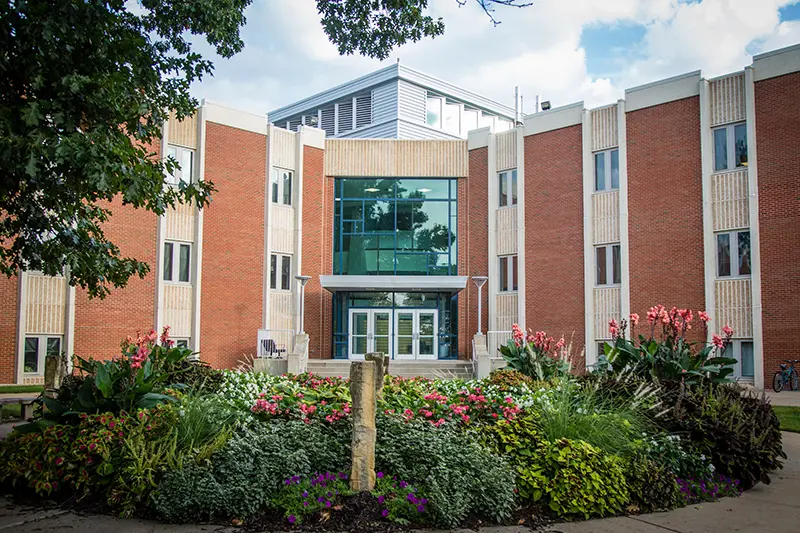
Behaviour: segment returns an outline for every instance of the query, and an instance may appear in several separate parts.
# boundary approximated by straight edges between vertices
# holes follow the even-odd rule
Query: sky
[[[455,0],[430,0],[430,15],[443,18],[446,28],[443,36],[401,46],[384,62],[357,56],[340,56],[322,31],[314,0],[255,0],[246,12],[247,22],[241,33],[246,48],[231,59],[215,58],[212,49],[201,42],[197,50],[215,61],[215,75],[191,87],[195,97],[255,113],[262,114],[378,69],[399,60],[403,64],[513,107],[514,85],[519,85],[525,100],[524,112],[532,112],[536,94],[556,107],[583,100],[589,108],[616,102],[628,88],[699,69],[708,78],[740,70],[752,63],[752,55],[800,43],[800,0],[531,0],[534,5],[521,9],[497,5],[493,16],[501,23],[494,26],[474,0],[461,8]]]

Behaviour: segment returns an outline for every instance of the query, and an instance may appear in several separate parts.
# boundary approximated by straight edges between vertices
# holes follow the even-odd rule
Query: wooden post
[[[384,354],[380,352],[376,352],[372,353],[367,353],[364,360],[373,362],[374,364],[375,384],[374,382],[376,397],[381,397],[384,383],[384,376],[386,372],[385,364],[386,364],[388,358],[385,358]]]
[[[350,368],[350,389],[352,400],[353,434],[352,439],[352,468],[350,480],[350,488],[355,491],[370,491],[374,489],[376,476],[375,471],[376,411],[375,362],[370,361],[353,361]]]

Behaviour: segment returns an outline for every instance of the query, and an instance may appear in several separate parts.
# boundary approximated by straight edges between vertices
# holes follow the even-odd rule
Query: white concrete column
[[[584,240],[584,287],[585,309],[585,362],[587,366],[595,364],[597,360],[595,343],[594,320],[594,262],[592,197],[594,186],[594,165],[591,147],[592,133],[591,114],[589,110],[583,109],[582,133],[583,175],[583,218]]]
[[[748,178],[749,212],[751,257],[751,283],[753,334],[754,381],[757,388],[762,389],[764,384],[763,334],[761,291],[760,244],[760,233],[758,191],[758,170],[754,78],[754,72],[752,67],[746,67],[745,72],[745,88],[746,120],[748,147]]]
[[[293,186],[294,228],[294,251],[292,261],[292,277],[290,281],[290,285],[293,295],[293,313],[294,317],[293,330],[299,332],[302,323],[301,308],[301,291],[295,276],[302,275],[302,243],[303,189],[304,177],[303,173],[304,157],[304,147],[310,132],[307,132],[305,127],[301,127],[299,132],[296,136],[296,153]]]
[[[155,292],[154,327],[157,332],[160,332],[163,325],[163,314],[164,285],[162,276],[163,262],[163,254],[165,235],[165,215],[158,216],[157,221],[155,265],[151,270],[151,274],[155,275]],[[167,156],[169,140],[169,119],[167,119],[162,126],[162,135],[160,147],[160,151],[161,159],[164,160]]]
[[[192,269],[193,291],[191,334],[190,346],[193,351],[200,352],[201,324],[202,269],[203,249],[203,223],[205,209],[199,209],[195,206],[195,226],[193,247]],[[206,143],[206,122],[207,110],[204,102],[198,109],[197,125],[198,131],[196,152],[195,157],[196,163],[194,173],[196,182],[204,181],[205,177]]]
[[[516,129],[516,136],[517,146],[516,150],[517,162],[517,232],[518,276],[518,299],[517,322],[523,330],[526,330],[526,271],[525,267],[526,261],[525,230],[525,164],[524,141],[524,127],[520,125]]]
[[[713,166],[713,142],[711,126],[709,82],[701,78],[699,87],[700,121],[702,188],[703,236],[704,266],[705,309],[712,320],[706,341],[710,342],[713,331],[717,330],[722,326],[717,324],[718,318],[716,311],[715,290],[716,273],[715,268],[715,255],[716,251],[713,224],[713,186],[711,177]]]
[[[27,319],[26,315],[27,293],[26,273],[20,269],[18,277],[17,325],[17,347],[15,360],[16,380],[16,384],[22,384],[23,380],[24,366],[23,362],[25,342],[26,325]]]
[[[627,141],[625,100],[619,99],[617,106],[618,136],[619,166],[619,224],[621,267],[621,318],[627,319],[631,313],[630,290],[630,265],[628,191]],[[643,313],[645,310],[634,310],[638,313]]]
[[[267,135],[265,139],[266,145],[266,162],[264,218],[264,249],[263,282],[262,321],[262,329],[268,329],[270,322],[270,275],[272,240],[270,228],[272,204],[271,199],[271,186],[272,175],[274,168],[273,146],[274,132],[275,126],[268,123],[267,128]]]
[[[496,226],[499,197],[497,169],[497,148],[496,135],[490,132],[488,139],[487,171],[488,175],[487,207],[488,211],[488,281],[487,286],[488,308],[488,322],[486,326],[486,331],[494,331],[497,326],[497,297],[499,293],[499,261],[497,253],[497,230]],[[475,275],[474,271],[468,275]]]

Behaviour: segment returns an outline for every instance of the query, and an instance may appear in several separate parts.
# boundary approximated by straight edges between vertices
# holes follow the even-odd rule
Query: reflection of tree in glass
[[[427,228],[420,231],[416,234],[416,249],[446,251],[451,244],[455,241],[455,235],[444,225],[437,223],[431,228]]]

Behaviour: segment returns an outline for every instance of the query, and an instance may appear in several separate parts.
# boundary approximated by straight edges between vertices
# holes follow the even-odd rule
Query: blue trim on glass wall
[[[337,178],[335,184],[334,204],[333,273],[340,275],[457,275],[457,179],[359,178]]]

